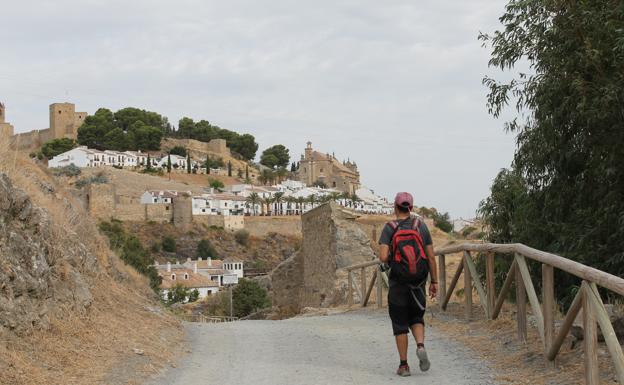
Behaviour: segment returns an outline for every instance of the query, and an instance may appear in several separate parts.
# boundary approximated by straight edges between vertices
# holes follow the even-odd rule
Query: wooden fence
[[[545,360],[554,362],[566,337],[570,331],[574,321],[581,310],[583,315],[585,382],[589,385],[599,385],[597,326],[599,325],[614,366],[618,382],[624,385],[624,355],[598,290],[597,285],[620,295],[624,295],[624,279],[551,253],[540,251],[521,244],[462,243],[436,249],[435,254],[438,258],[438,280],[439,284],[438,297],[442,309],[445,310],[459,280],[463,273],[465,288],[475,288],[481,305],[487,318],[493,320],[497,318],[515,281],[517,331],[518,337],[522,342],[527,340],[527,297],[543,347]],[[384,276],[377,266],[378,260],[347,267],[348,275],[348,299],[351,306],[354,288],[362,306],[366,306],[375,281],[377,281],[377,305],[381,308],[381,280]],[[554,272],[555,268],[576,276],[581,280],[581,285],[560,327],[555,330],[555,317]],[[503,257],[511,254],[513,260],[500,291],[496,294],[494,261],[495,255]],[[541,263],[542,281],[541,303],[533,284],[526,259]],[[446,277],[446,255],[462,252],[462,258],[448,287]],[[482,253],[485,257],[485,285],[479,275],[471,253]],[[464,294],[464,309],[466,318],[470,320],[473,311],[471,289]],[[366,270],[372,266],[376,272],[367,287]],[[354,282],[355,273],[359,269],[360,287]]]
[[[347,298],[349,307],[353,304],[353,299],[354,289],[362,307],[367,306],[373,289],[376,285],[377,291],[376,296],[377,307],[381,308],[383,304],[383,297],[382,293],[384,281],[385,281],[387,287],[387,275],[379,269],[379,260],[375,260],[350,266],[345,268],[348,273],[348,289]],[[370,282],[367,283],[368,269],[372,270]],[[359,276],[360,284],[356,283],[356,276]],[[359,270],[359,274],[355,272]]]

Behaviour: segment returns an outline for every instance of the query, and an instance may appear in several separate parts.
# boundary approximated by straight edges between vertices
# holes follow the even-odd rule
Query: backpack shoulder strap
[[[416,217],[413,217],[412,229],[414,230],[418,230],[419,232],[422,223],[421,218],[418,216],[414,216]]]
[[[391,228],[394,231],[396,231],[399,225],[398,221],[391,221],[387,223]]]

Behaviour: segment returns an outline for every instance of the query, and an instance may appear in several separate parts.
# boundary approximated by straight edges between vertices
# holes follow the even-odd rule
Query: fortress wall
[[[298,236],[302,236],[301,223],[301,216],[275,217],[271,217],[249,216],[244,218],[245,224],[245,229],[253,236],[260,237],[264,237],[271,233],[277,233],[285,235]]]

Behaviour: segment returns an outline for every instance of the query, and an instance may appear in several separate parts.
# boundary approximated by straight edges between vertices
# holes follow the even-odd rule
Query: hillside
[[[181,337],[180,323],[162,311],[145,278],[123,264],[109,248],[107,242],[98,232],[95,225],[80,205],[64,187],[31,161],[6,150],[0,152],[0,339],[5,342],[0,345],[0,367],[3,384],[45,384],[124,383],[153,373],[158,368],[164,366],[175,352],[164,347],[178,343]]]

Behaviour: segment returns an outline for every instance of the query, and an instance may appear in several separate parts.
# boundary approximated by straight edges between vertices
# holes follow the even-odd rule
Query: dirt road
[[[452,385],[468,384],[472,385],[495,384],[486,365],[477,358],[473,358],[470,350],[443,337],[433,328],[427,328],[427,346],[432,366],[429,372],[423,373],[419,372],[412,339],[410,343],[409,361],[412,368],[412,377],[398,378],[394,373],[398,364],[398,360],[387,314],[381,311],[354,311],[346,313],[328,316],[301,317],[280,321],[245,321],[223,324],[186,324],[187,338],[192,353],[183,358],[176,369],[172,369],[161,378],[154,381],[153,385],[186,384],[227,384],[240,385],[349,384],[368,385],[390,383]]]

